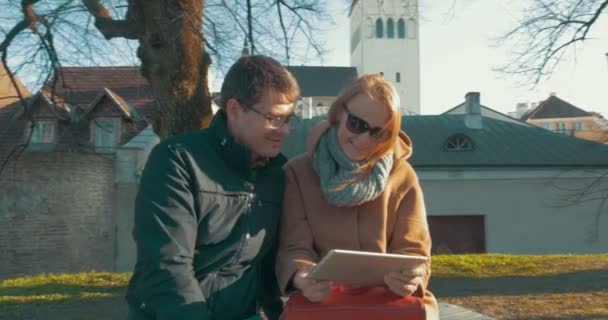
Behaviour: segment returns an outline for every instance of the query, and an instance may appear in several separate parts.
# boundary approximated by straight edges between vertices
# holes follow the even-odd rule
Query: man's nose
[[[282,136],[286,136],[290,134],[291,130],[291,126],[287,123],[277,129],[277,132],[281,134]]]

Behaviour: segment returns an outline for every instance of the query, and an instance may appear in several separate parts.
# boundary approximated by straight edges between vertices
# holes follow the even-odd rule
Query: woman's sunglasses
[[[350,112],[345,103],[343,106],[347,114],[346,127],[351,133],[356,134],[362,134],[368,132],[370,136],[375,138],[380,137],[383,132],[383,128],[379,127],[372,127],[364,120]]]

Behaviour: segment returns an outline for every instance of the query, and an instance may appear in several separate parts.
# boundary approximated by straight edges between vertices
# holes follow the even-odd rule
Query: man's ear
[[[225,108],[225,111],[228,122],[233,122],[239,117],[241,112],[241,108],[240,104],[236,99],[232,98],[227,101]]]

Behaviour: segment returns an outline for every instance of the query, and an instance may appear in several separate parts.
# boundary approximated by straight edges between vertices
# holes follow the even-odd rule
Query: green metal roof
[[[478,130],[466,128],[464,115],[435,115],[433,116],[404,116],[401,127],[412,138],[414,149],[410,163],[416,167],[608,167],[608,146],[602,144],[555,133],[541,128],[524,126],[491,118],[483,117],[483,128]],[[305,151],[308,130],[321,119],[303,120],[284,144],[283,151],[286,156],[291,157]],[[469,151],[447,151],[445,147],[448,139],[455,134],[463,134],[470,138],[474,148]]]

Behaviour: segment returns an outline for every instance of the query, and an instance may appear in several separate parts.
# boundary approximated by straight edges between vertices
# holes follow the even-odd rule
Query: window
[[[400,72],[397,72],[396,75],[396,82],[399,83],[401,81]]]
[[[384,76],[384,73],[382,72],[380,72],[378,73],[382,76]]]
[[[379,38],[383,38],[384,34],[383,22],[382,21],[379,17],[376,21],[376,37]]]
[[[112,149],[116,147],[118,143],[119,133],[119,119],[107,118],[97,118],[92,121],[92,135],[95,148],[97,152],[112,152]]]
[[[473,144],[471,139],[467,135],[461,134],[456,134],[449,137],[446,141],[444,148],[447,151],[469,151],[473,150]]]
[[[557,122],[555,128],[555,132],[559,133],[560,134],[566,134],[566,123],[564,122]]]
[[[406,31],[405,22],[403,19],[399,19],[397,24],[397,28],[398,38],[404,39],[406,36]]]
[[[544,123],[540,125],[542,126],[541,127],[547,130],[551,130],[551,124],[549,123]]]
[[[573,124],[573,131],[582,131],[583,129],[582,123],[580,122],[576,122],[574,123]]]
[[[55,121],[49,120],[36,120],[34,124],[33,130],[31,132],[31,137],[29,137],[29,143],[34,144],[38,144],[55,143]],[[29,123],[27,130],[28,134],[30,133],[31,123]]]
[[[394,38],[394,22],[392,18],[389,18],[387,21],[387,28],[386,32],[387,34],[387,38]]]

